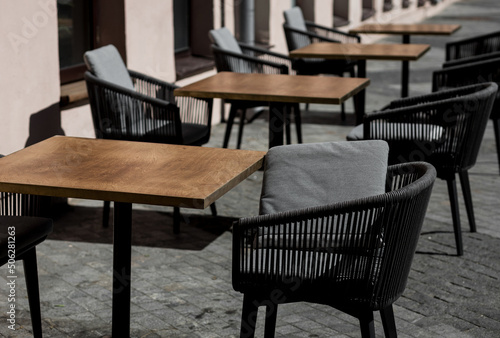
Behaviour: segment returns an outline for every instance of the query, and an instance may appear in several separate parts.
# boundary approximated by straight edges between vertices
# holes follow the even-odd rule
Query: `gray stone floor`
[[[219,217],[212,217],[209,210],[195,211],[183,209],[184,222],[179,235],[173,235],[171,229],[171,209],[138,205],[134,207],[134,232],[132,256],[132,298],[131,333],[133,337],[230,337],[238,335],[242,296],[231,288],[231,222],[237,218],[257,214],[262,172],[257,172],[217,202]],[[470,172],[478,232],[470,234],[464,208],[460,204],[464,241],[464,257],[456,257],[446,184],[442,181],[436,181],[406,291],[395,304],[396,323],[400,337],[500,337],[500,232],[500,183],[499,168],[494,148],[493,128],[490,123],[485,135],[477,165]],[[56,229],[52,237],[38,247],[38,255],[44,337],[100,337],[111,334],[111,230],[101,228],[101,202],[70,200],[70,206],[54,216]],[[429,92],[432,70],[439,68],[444,58],[444,42],[500,29],[500,9],[496,0],[463,0],[452,5],[428,22],[461,23],[464,27],[452,37],[413,37],[411,42],[432,44],[432,50],[420,60],[411,64],[411,96]],[[326,306],[300,303],[281,306],[278,314],[277,337],[360,337],[357,320]],[[304,142],[313,142],[343,140],[352,127],[352,113],[346,122],[339,121],[338,107],[311,105],[310,112],[304,114]],[[368,76],[373,80],[367,94],[367,110],[378,109],[399,95],[400,64],[396,62],[368,62]],[[31,337],[31,328],[24,281],[20,267],[17,282],[17,331],[7,329],[7,287],[0,287],[0,337]],[[266,150],[267,127],[265,116],[246,126],[243,148]],[[225,125],[218,125],[214,129],[210,146],[220,146]],[[0,269],[0,285],[6,285],[7,270]],[[383,336],[382,326],[376,313],[376,335]],[[262,315],[257,325],[258,336],[262,336],[263,324]],[[347,110],[352,111],[352,102],[347,102]],[[400,42],[396,37],[384,40]]]

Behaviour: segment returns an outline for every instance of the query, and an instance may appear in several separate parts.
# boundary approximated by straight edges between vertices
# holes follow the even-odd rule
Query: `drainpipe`
[[[255,5],[254,0],[239,0],[240,2],[239,6],[240,14],[240,41],[247,44],[253,45],[255,41]]]

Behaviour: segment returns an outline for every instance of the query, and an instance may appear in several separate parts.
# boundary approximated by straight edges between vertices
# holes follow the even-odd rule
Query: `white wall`
[[[1,107],[0,114],[1,118],[0,129],[0,153],[7,154],[23,148],[29,136],[30,118],[33,114],[38,112],[59,102],[60,91],[59,76],[57,21],[56,0],[40,0],[38,1],[0,1],[0,30],[2,34],[0,41],[0,64],[2,68],[0,79],[0,97]]]

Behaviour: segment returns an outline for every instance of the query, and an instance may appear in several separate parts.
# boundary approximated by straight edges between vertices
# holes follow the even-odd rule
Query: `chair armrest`
[[[283,24],[283,27],[287,30],[294,33],[295,34],[301,35],[305,37],[310,38],[309,39],[311,43],[318,42],[326,42],[339,43],[342,41],[331,38],[320,35],[313,32],[300,30],[292,27],[286,24]]]
[[[489,58],[479,61],[459,64],[454,66],[450,66],[433,72],[432,83],[432,91],[438,91],[444,89],[453,88],[480,83],[491,82],[500,83],[500,57],[494,58],[493,59]],[[467,60],[472,58],[468,58],[459,60]]]
[[[151,96],[153,92],[157,98],[171,102],[175,102],[175,98],[172,92],[180,86],[158,79],[140,72],[129,70],[129,74],[133,80],[136,90],[137,91],[146,95]]]
[[[309,31],[321,36],[323,36],[340,42],[347,43],[360,43],[361,37],[358,35],[347,33],[334,28],[323,26],[310,21],[306,21],[306,25]]]
[[[450,60],[459,59],[496,51],[498,51],[498,45],[500,38],[500,31],[494,32],[482,35],[450,42],[445,45],[445,57],[447,61]]]
[[[484,61],[497,58],[500,58],[500,52],[491,52],[493,53],[488,53],[475,56],[467,57],[459,59],[452,60],[444,62],[442,66],[443,68],[456,67],[454,66],[464,65],[481,61]]]
[[[289,67],[285,64],[275,62],[244,54],[237,53],[222,49],[216,46],[212,45],[212,49],[215,57],[216,65],[218,72],[226,71],[244,73],[254,73],[277,74],[289,74]]]
[[[273,63],[286,65],[288,68],[288,74],[295,75],[295,70],[292,69],[292,61],[290,57],[286,55],[279,53],[267,50],[267,49],[257,47],[241,43],[239,45],[245,55],[253,56],[258,58],[260,60],[264,60],[269,62],[273,62]]]

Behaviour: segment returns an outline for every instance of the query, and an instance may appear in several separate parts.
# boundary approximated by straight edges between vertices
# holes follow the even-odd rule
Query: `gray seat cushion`
[[[374,140],[355,142],[334,142],[281,146],[270,149],[267,155],[260,204],[260,214],[267,214],[329,204],[357,199],[385,193],[388,153],[388,146],[385,141]]]
[[[290,9],[285,11],[284,10],[284,15],[286,24],[296,29],[302,30],[303,31],[307,31],[307,29],[303,15],[301,9],[298,7],[294,7]]]
[[[233,52],[237,53],[242,54],[242,51],[237,41],[232,34],[225,26],[221,28],[216,30],[210,30],[209,35],[214,43],[220,48]]]
[[[84,55],[84,60],[89,70],[97,77],[101,79],[132,90],[135,90],[134,86],[127,69],[116,47],[112,45],[106,45],[108,46],[101,47],[91,51],[87,51]]]

